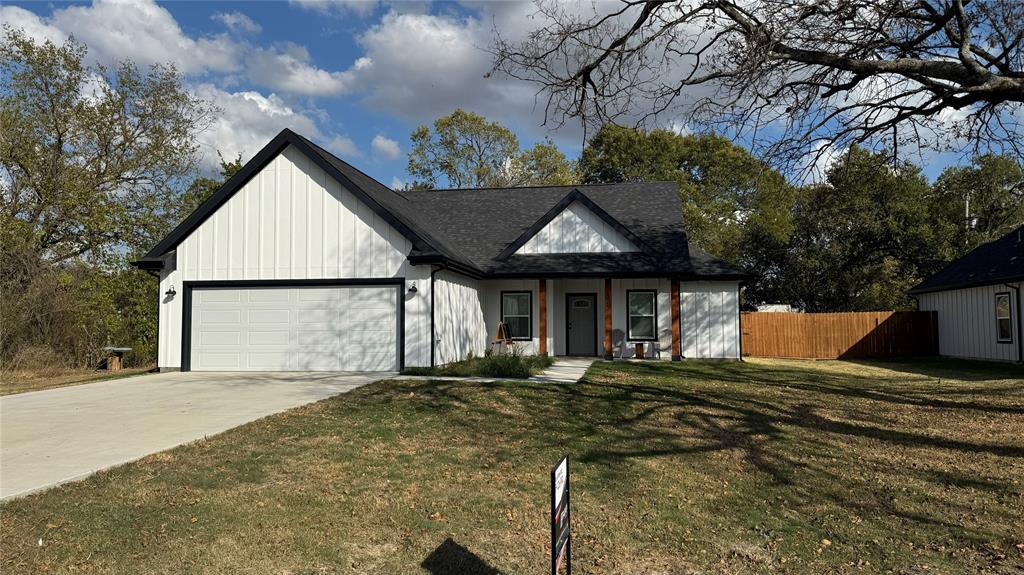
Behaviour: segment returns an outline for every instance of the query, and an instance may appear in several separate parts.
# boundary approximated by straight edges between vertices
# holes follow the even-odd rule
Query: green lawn
[[[1007,574],[1024,572],[1024,372],[1018,367],[940,361],[867,364],[755,360],[743,363],[597,363],[580,384],[389,381],[253,423],[202,442],[158,454],[80,482],[0,506],[0,573],[476,573],[539,574],[548,567],[548,471],[564,451],[571,456],[575,512],[574,569],[579,573],[786,573]]]

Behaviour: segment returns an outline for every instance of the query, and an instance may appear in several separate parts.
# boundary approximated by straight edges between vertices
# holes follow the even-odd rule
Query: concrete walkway
[[[552,366],[537,376],[528,378],[533,381],[543,381],[559,383],[575,383],[579,381],[596,359],[587,357],[558,357]]]
[[[272,414],[329,397],[390,376],[385,373],[188,373],[155,374],[0,397],[0,499],[6,499],[85,477],[95,472],[185,443],[197,440]]]

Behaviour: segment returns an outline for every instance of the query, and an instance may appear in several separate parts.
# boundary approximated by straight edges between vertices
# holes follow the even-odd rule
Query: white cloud
[[[218,21],[225,25],[229,30],[236,33],[258,34],[263,28],[251,18],[245,14],[237,11],[232,12],[227,12],[217,13],[211,16],[213,20]]]
[[[143,66],[159,63],[172,62],[181,72],[193,74],[209,71],[226,72],[238,69],[241,47],[226,35],[207,36],[194,39],[185,35],[171,14],[150,0],[127,2],[119,0],[96,0],[92,5],[75,5],[55,10],[49,19],[49,24],[74,37],[89,48],[90,57],[106,64],[128,58]]]
[[[348,15],[353,14],[362,17],[368,16],[381,4],[380,0],[289,0],[289,3],[307,9],[325,14],[342,15]]]
[[[396,176],[391,179],[390,188],[393,190],[403,190],[407,186],[406,182]]]
[[[56,27],[44,22],[39,16],[25,9],[15,6],[0,6],[0,22],[15,29],[21,29],[28,37],[40,42],[48,40],[56,44],[60,44],[67,40],[67,34]]]
[[[250,80],[278,91],[311,96],[326,96],[339,95],[350,91],[352,84],[352,72],[331,72],[318,68],[311,63],[309,53],[303,46],[292,43],[280,43],[269,49],[256,48],[247,59],[248,76]],[[358,70],[358,60],[352,69]]]
[[[324,147],[329,151],[342,158],[361,157],[362,154],[352,139],[344,136],[337,136],[329,139]]]
[[[198,137],[202,158],[201,169],[205,172],[214,172],[219,166],[217,152],[221,153],[225,158],[232,159],[241,154],[243,161],[247,161],[285,127],[318,142],[326,142],[326,147],[333,152],[345,155],[358,155],[358,151],[350,139],[342,135],[323,132],[308,114],[295,110],[275,94],[265,95],[252,91],[228,92],[210,84],[200,84],[192,89],[197,96],[217,103],[222,112],[213,125]]]
[[[522,117],[524,109],[528,114],[531,107],[533,88],[523,83],[485,79],[484,74],[490,70],[491,56],[483,49],[490,41],[490,27],[473,17],[459,18],[443,15],[390,12],[383,17],[380,23],[367,29],[358,40],[366,52],[359,64],[350,68],[355,84],[366,88],[365,101],[368,105],[412,120],[425,122],[451,112],[455,107],[462,107],[496,118]]]
[[[398,142],[386,137],[381,134],[376,134],[372,140],[371,145],[371,149],[375,157],[381,157],[388,160],[397,160],[401,155],[401,150]]]

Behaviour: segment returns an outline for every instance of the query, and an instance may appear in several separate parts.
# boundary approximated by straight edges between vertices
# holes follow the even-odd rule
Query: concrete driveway
[[[85,477],[99,470],[134,460],[146,455],[209,436],[259,418],[345,392],[392,375],[377,373],[172,373],[155,374],[0,397],[0,499],[6,499]]]

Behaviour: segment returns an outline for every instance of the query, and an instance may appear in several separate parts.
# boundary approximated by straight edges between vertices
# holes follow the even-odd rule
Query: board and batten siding
[[[738,359],[740,355],[739,307],[738,282],[680,282],[681,337],[684,357],[694,359]],[[626,296],[629,290],[655,290],[657,294],[657,330],[662,359],[671,359],[671,281],[665,278],[612,279],[612,309],[613,355],[620,358],[622,336],[626,331]],[[565,308],[566,294],[592,293],[597,296],[597,312],[596,331],[598,354],[603,354],[604,330],[604,279],[549,279],[547,288],[548,298],[548,349],[557,356],[566,354]],[[520,343],[525,353],[535,353],[540,346],[538,280],[486,280],[478,283],[482,298],[487,345],[495,338],[501,314],[500,295],[502,291],[529,291],[533,298],[533,339]],[[629,358],[635,354],[634,346],[627,342],[624,357]]]
[[[450,271],[441,271],[435,275],[434,293],[435,301],[435,335],[437,342],[435,362],[440,365],[466,359],[470,354],[479,357],[485,353],[487,342],[487,328],[483,312],[479,281],[467,277]]]
[[[682,282],[680,288],[682,351],[684,358],[722,359],[738,359],[740,354],[739,290],[737,282]]]
[[[429,280],[429,268],[409,265],[406,258],[412,246],[407,239],[298,150],[288,146],[180,243],[169,261],[174,262],[174,269],[161,272],[159,367],[181,367],[182,282],[202,280],[281,280],[379,278],[405,277],[407,286],[416,281],[426,287]],[[405,302],[405,364],[411,366],[429,364],[429,290],[420,290]],[[179,294],[172,298],[164,295],[172,286]]]
[[[578,253],[615,252],[632,252],[639,251],[638,247],[621,233],[580,202],[575,201],[570,204],[517,250],[515,254]]]
[[[917,296],[920,311],[937,311],[939,346],[939,355],[959,358],[1010,361],[1017,360],[1017,340],[1020,336],[1017,305],[1014,291],[1003,284],[921,294]],[[997,293],[1009,293],[1011,305],[1011,323],[1013,327],[1013,340],[1009,342],[998,342],[995,309],[995,297]],[[1015,283],[1019,287],[1024,287],[1023,283]]]

